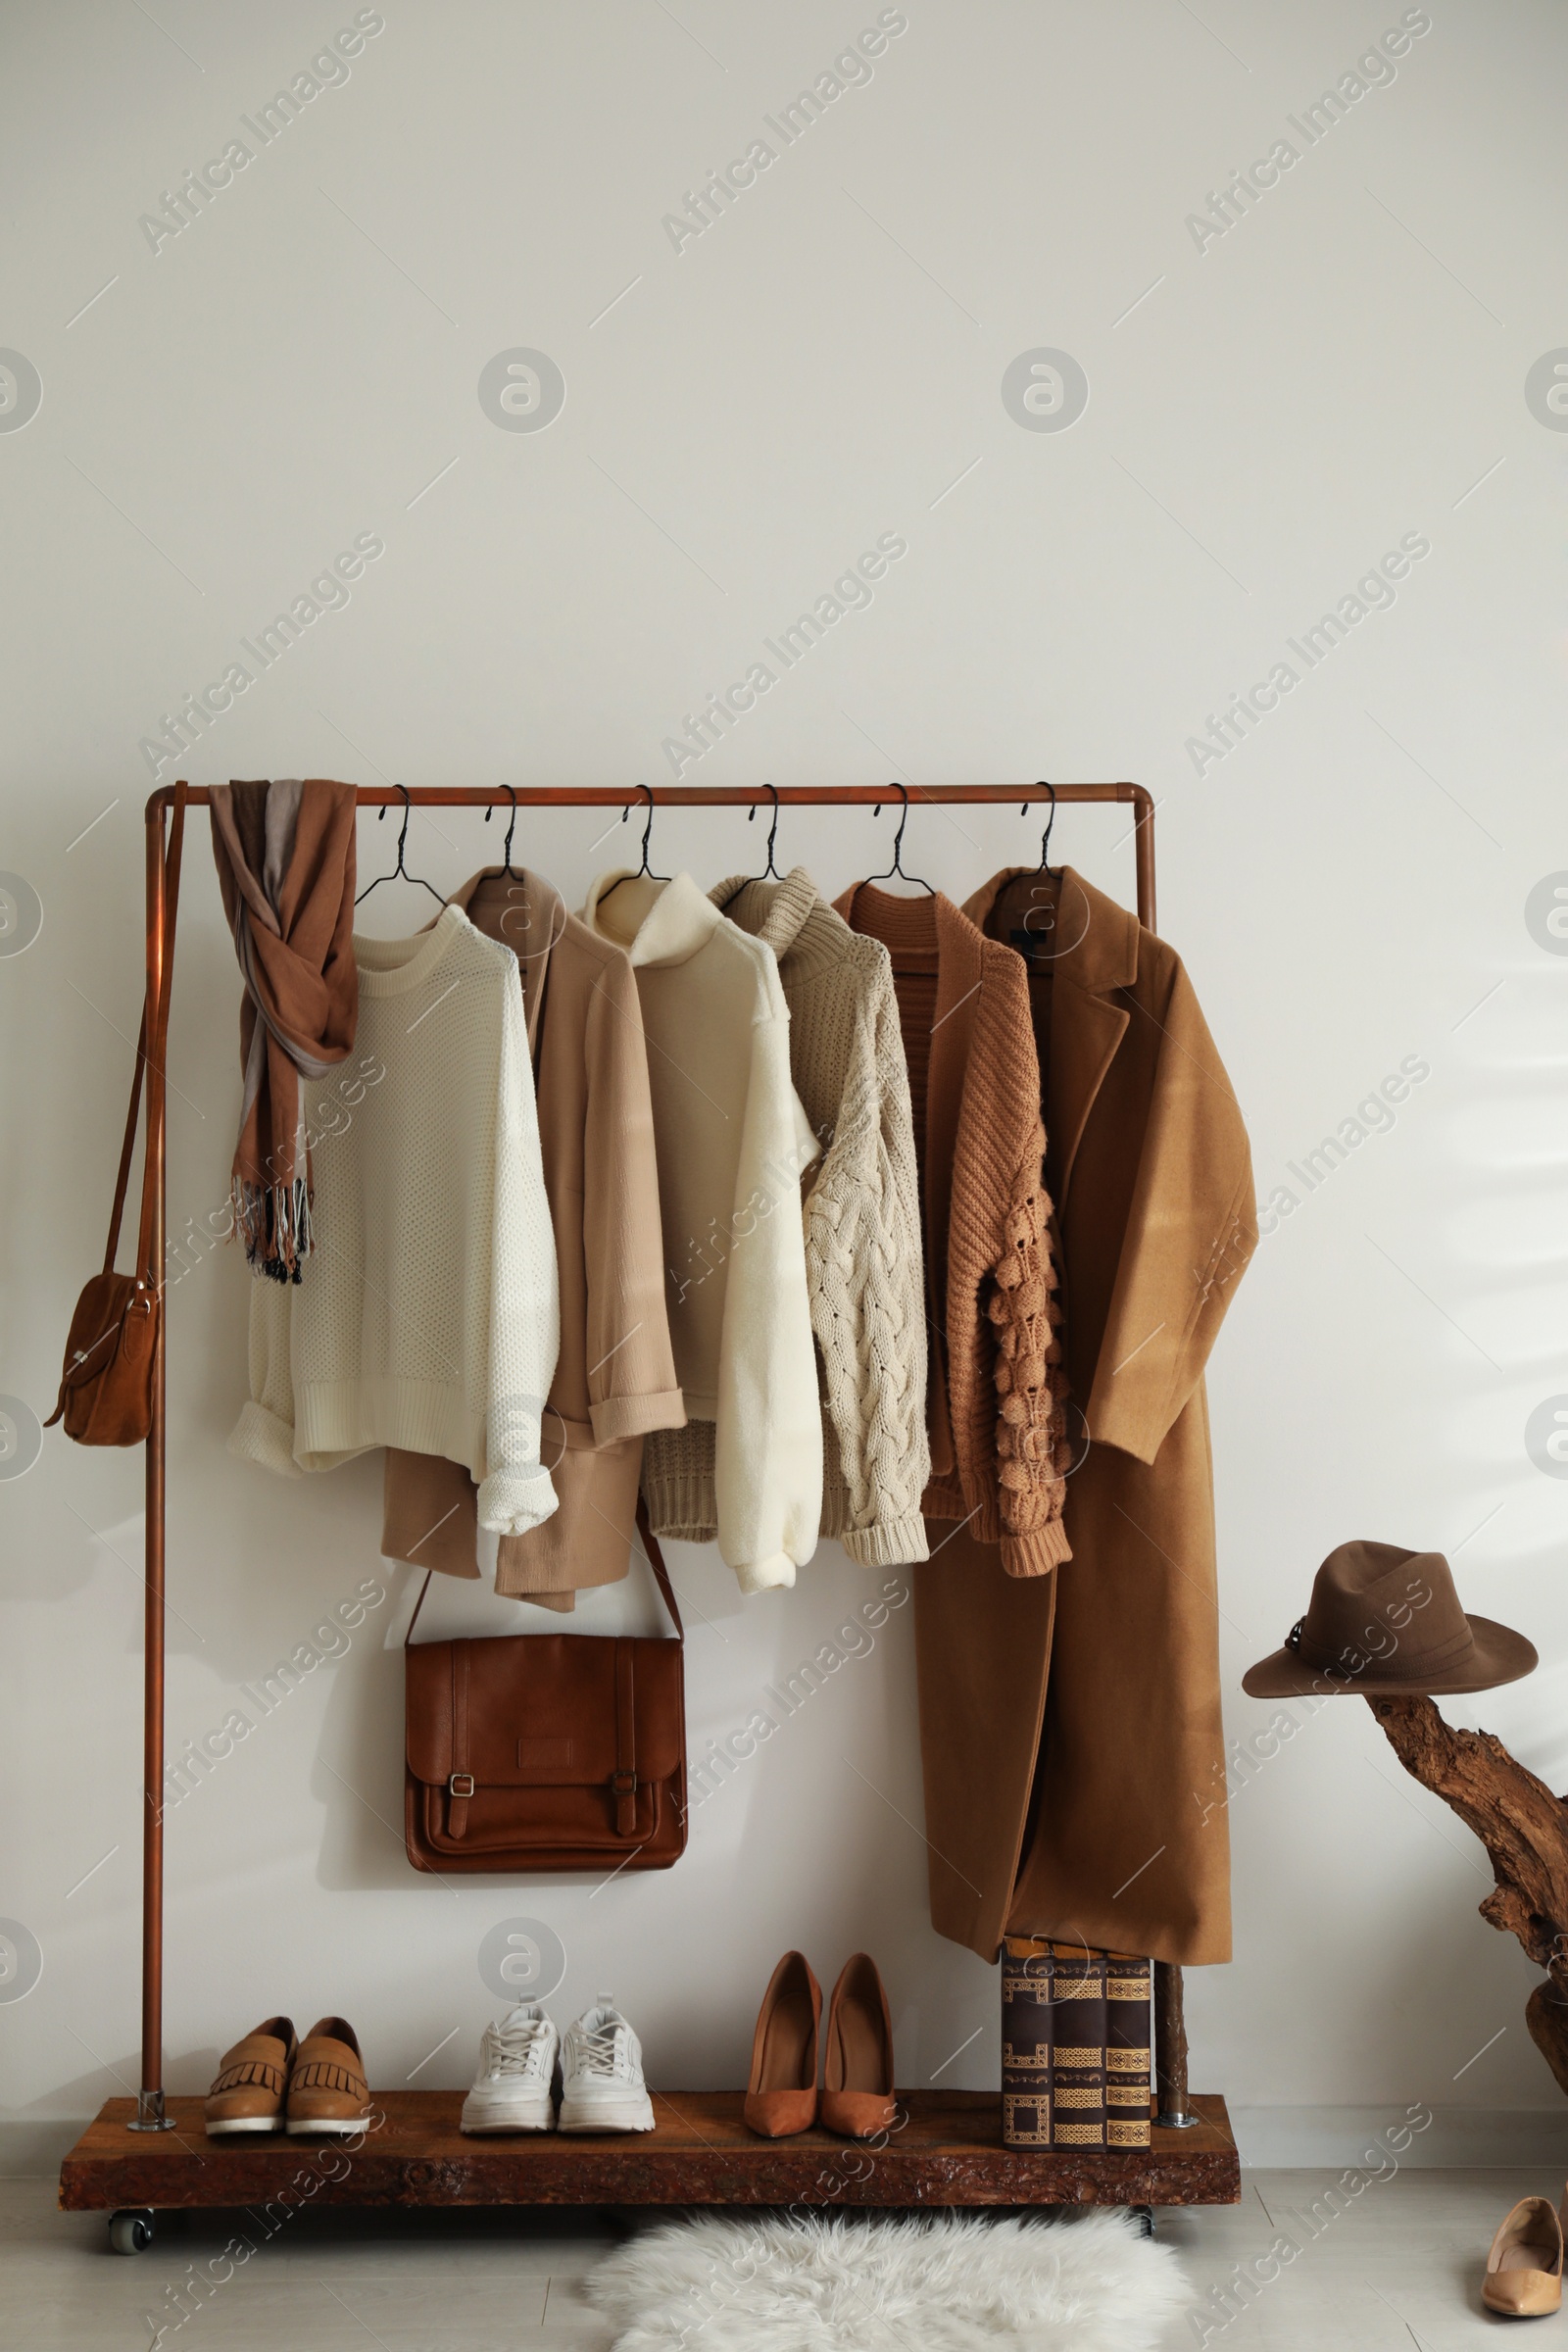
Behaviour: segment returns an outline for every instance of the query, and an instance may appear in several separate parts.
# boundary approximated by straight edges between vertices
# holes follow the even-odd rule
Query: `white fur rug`
[[[1195,2299],[1171,2249],[1139,2237],[1135,2224],[1119,2212],[1092,2209],[1064,2221],[990,2219],[974,2212],[881,2218],[702,2215],[647,2231],[606,2260],[586,2282],[587,2297],[614,2325],[616,2352],[1152,2352]]]

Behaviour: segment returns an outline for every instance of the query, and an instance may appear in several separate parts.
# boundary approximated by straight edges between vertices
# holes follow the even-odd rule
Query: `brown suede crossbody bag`
[[[123,1446],[144,1443],[151,1429],[155,1362],[162,1316],[162,1284],[152,1256],[157,1169],[151,1145],[152,1111],[149,1080],[148,1140],[134,1272],[118,1274],[115,1263],[147,1067],[164,1075],[182,841],[187,786],[176,786],[168,851],[162,981],[150,1038],[145,1004],[103,1268],[83,1287],[71,1322],[57,1404],[45,1427],[63,1419],[68,1437],[83,1445]]]
[[[636,1520],[676,1636],[672,1638],[526,1635],[411,1643],[428,1578],[406,1636],[406,1845],[411,1864],[422,1871],[532,1874],[669,1868],[685,1849],[687,1831],[683,1627],[661,1552],[640,1498]]]

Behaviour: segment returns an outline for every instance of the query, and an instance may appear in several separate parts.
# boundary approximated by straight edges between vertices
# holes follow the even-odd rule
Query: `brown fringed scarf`
[[[355,792],[352,786],[321,780],[276,780],[214,786],[210,796],[214,852],[224,906],[247,989],[240,1015],[244,1099],[231,1185],[236,1223],[253,1268],[279,1282],[299,1281],[301,1262],[312,1250],[310,1159],[299,1080],[320,1078],[352,1053],[357,1025],[358,983],[352,944],[355,884]]]

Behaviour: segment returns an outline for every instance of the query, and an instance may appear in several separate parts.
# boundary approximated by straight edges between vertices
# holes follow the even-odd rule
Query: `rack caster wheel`
[[[1152,2207],[1146,2204],[1134,2206],[1131,2210],[1141,2238],[1152,2240],[1155,2237],[1155,2215]]]
[[[137,2255],[151,2244],[155,2231],[155,2215],[149,2208],[120,2209],[109,2220],[109,2240],[112,2251],[121,2255]]]

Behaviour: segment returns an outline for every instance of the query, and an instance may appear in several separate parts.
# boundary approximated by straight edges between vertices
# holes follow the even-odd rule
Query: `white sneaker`
[[[557,2031],[538,2003],[519,2003],[505,2018],[486,2027],[482,2037],[479,2070],[462,2110],[461,2132],[471,2134],[524,2131],[547,2131],[555,2127],[550,2088],[560,2040]]]
[[[655,2129],[655,2117],[643,2075],[641,2042],[608,1994],[600,1994],[597,2004],[567,2028],[563,2046],[564,2088],[558,2127],[564,2132],[646,2132]]]

